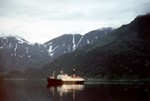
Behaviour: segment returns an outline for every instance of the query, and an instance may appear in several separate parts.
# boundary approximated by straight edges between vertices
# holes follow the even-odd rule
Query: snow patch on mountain
[[[1,46],[0,49],[3,49],[3,46]]]
[[[95,36],[95,40],[96,39],[99,37]]]
[[[28,47],[26,47],[26,53],[28,53]]]
[[[9,43],[9,48],[11,48],[11,43]]]
[[[65,46],[65,42],[64,41],[62,46]]]
[[[82,36],[78,42],[77,45],[78,46],[82,40],[84,36]]]
[[[14,52],[16,52],[17,48],[17,42],[15,45]]]
[[[53,57],[54,53],[54,51],[59,47],[57,46],[53,48],[53,46],[51,44],[49,47],[48,53],[49,51],[49,55]]]
[[[45,45],[52,45],[53,43],[54,42],[50,42]]]
[[[70,47],[70,43],[68,46],[68,52],[70,52],[71,48]]]
[[[52,49],[52,48],[51,44],[49,47],[49,50],[48,50],[50,54],[53,50]]]
[[[4,47],[8,41],[6,38],[2,38],[4,39],[1,39],[1,41],[3,45],[1,47],[0,45],[0,49],[4,48]],[[5,40],[6,40],[6,41],[5,42]]]
[[[73,48],[73,52],[76,48],[75,39],[75,35],[73,33],[73,40],[72,38]]]
[[[90,42],[88,38],[87,40],[87,44],[91,43]]]
[[[28,42],[24,40],[19,37],[15,37],[18,41],[18,43],[23,44],[24,43],[28,43]]]
[[[107,33],[107,31],[105,31],[105,36]]]

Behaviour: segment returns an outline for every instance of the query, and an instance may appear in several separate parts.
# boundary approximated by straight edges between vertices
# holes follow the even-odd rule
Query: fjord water
[[[49,86],[45,80],[9,80],[5,81],[0,81],[0,101],[150,101],[150,85],[146,83],[133,83],[135,84],[129,83],[121,83],[123,84],[117,83],[108,83],[110,82],[104,83],[94,84],[90,83],[82,85],[69,85],[53,86]]]

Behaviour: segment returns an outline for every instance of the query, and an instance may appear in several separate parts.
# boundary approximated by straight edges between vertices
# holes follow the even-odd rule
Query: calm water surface
[[[17,80],[12,81],[8,80],[9,81],[0,81],[0,101],[150,101],[150,85],[148,84],[143,83],[133,84],[113,84],[111,83],[95,84],[73,85],[69,85],[55,86],[48,86],[46,81],[34,80],[17,81]]]

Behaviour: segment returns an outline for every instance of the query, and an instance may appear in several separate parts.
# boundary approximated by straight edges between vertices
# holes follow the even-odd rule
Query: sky
[[[43,43],[64,34],[82,34],[82,35],[90,31],[104,27],[111,27],[116,28],[122,25],[123,24],[127,24],[131,22],[136,16],[149,13],[150,11],[149,6],[150,8],[150,0],[0,0],[0,36],[3,35],[10,35],[19,36],[25,39],[30,42],[35,43],[35,42],[42,43]]]

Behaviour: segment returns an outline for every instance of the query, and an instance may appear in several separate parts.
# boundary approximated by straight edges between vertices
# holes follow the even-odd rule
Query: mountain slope
[[[48,61],[46,62],[46,58],[49,58],[47,54],[48,54],[47,50],[43,48],[43,46],[39,44],[35,43],[36,44],[31,44],[25,40],[19,37],[14,37],[10,36],[12,37],[6,37],[0,38],[1,42],[0,43],[1,44],[0,47],[0,66],[1,72],[5,71],[9,71],[14,69],[18,69],[23,71],[28,69],[31,68],[39,68],[39,67],[48,62]]]
[[[148,15],[139,16],[133,20],[130,24],[124,25],[117,29],[109,33],[109,35],[101,40],[97,42],[90,45],[85,45],[85,46],[78,49],[74,52],[69,54],[64,55],[47,65],[42,68],[42,72],[43,72],[45,76],[48,76],[54,69],[58,71],[62,68],[68,73],[71,73],[72,69],[75,68],[77,69],[77,73],[81,75],[86,77],[107,78],[126,78],[130,79],[145,78],[149,77],[150,71],[149,67],[150,67],[150,37],[150,14],[146,14]],[[106,42],[105,44],[103,43]]]
[[[102,28],[104,29],[95,30],[85,34],[86,35],[74,34],[65,34],[49,41],[43,44],[40,44],[36,43],[32,44],[28,42],[24,39],[20,37],[12,36],[0,37],[0,73],[8,72],[17,70],[24,71],[28,71],[32,69],[39,69],[44,65],[54,60],[64,54],[70,53],[78,49],[79,48],[88,44],[89,45],[95,42],[99,39],[103,37],[106,33],[110,32],[113,30],[110,28]]]

